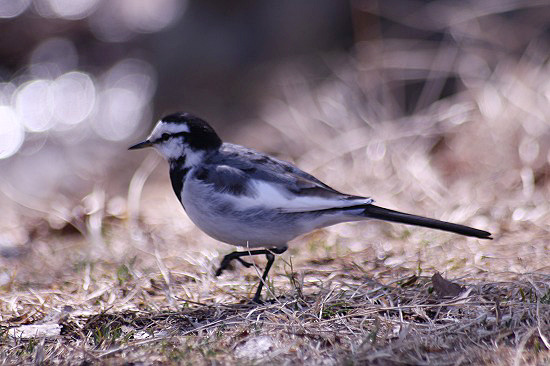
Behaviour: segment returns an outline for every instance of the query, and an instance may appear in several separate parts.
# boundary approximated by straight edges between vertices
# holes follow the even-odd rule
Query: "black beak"
[[[150,147],[154,145],[148,140],[144,140],[146,141],[141,142],[129,147],[128,150],[141,149],[141,148]]]

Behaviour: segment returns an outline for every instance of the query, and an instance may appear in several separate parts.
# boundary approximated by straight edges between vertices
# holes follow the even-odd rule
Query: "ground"
[[[525,242],[512,234],[497,233],[494,241],[484,241],[427,230],[376,222],[347,224],[315,232],[292,243],[290,251],[279,257],[271,274],[264,305],[250,304],[264,260],[255,258],[258,268],[245,269],[238,264],[218,278],[213,275],[223,255],[232,250],[197,231],[182,212],[166,219],[160,212],[178,212],[169,187],[161,185],[149,188],[149,200],[164,202],[141,218],[103,217],[100,240],[95,243],[69,227],[54,231],[47,222],[38,220],[28,224],[36,229],[28,243],[3,259],[5,266],[2,297],[2,358],[4,363],[37,362],[80,364],[84,362],[115,364],[139,363],[228,364],[288,363],[295,364],[416,364],[458,365],[463,364],[545,364],[549,361],[550,311],[550,276],[548,272],[548,244],[539,228],[523,223],[523,229],[533,235]],[[460,288],[433,277],[439,271]]]

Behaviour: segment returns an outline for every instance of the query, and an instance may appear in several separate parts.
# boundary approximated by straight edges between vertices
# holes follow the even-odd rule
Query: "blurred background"
[[[478,0],[474,1],[422,0],[367,0],[299,2],[288,0],[274,2],[205,0],[0,0],[0,254],[7,260],[23,257],[36,249],[39,242],[58,249],[60,237],[77,234],[97,253],[103,248],[119,257],[127,237],[112,242],[105,228],[106,222],[133,222],[160,231],[169,228],[179,240],[194,244],[210,240],[193,229],[171,191],[166,166],[153,151],[127,152],[127,147],[143,138],[160,116],[177,111],[190,111],[209,121],[225,140],[250,146],[296,163],[334,187],[347,192],[373,196],[381,205],[478,226],[504,236],[531,242],[520,249],[531,258],[544,258],[548,253],[550,134],[550,5],[547,0]],[[345,242],[351,249],[368,247],[382,231],[397,237],[410,234],[406,228],[374,224],[367,229],[353,224],[340,229],[328,242]],[[14,280],[11,270],[0,273],[0,284]],[[377,254],[397,250],[381,242]],[[418,242],[432,235],[420,230]],[[475,255],[477,246],[464,256]],[[368,238],[358,245],[357,238]]]

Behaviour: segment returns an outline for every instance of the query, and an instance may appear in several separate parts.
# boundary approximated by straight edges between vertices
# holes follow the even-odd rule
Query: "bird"
[[[374,205],[373,198],[341,193],[290,163],[273,157],[253,149],[223,141],[208,122],[193,114],[185,112],[177,112],[162,117],[145,140],[129,147],[129,151],[153,146],[168,161],[172,188],[191,221],[208,235],[224,243],[246,248],[242,251],[235,251],[224,256],[216,273],[217,277],[236,260],[246,267],[252,267],[251,263],[241,258],[248,256],[265,255],[267,261],[252,302],[261,303],[261,292],[276,256],[286,251],[290,240],[314,230],[344,222],[374,219],[431,228],[483,239],[492,239],[490,232],[462,225],[397,211]]]

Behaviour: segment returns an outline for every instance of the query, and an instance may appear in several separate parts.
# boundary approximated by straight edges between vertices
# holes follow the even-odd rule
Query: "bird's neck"
[[[185,167],[185,155],[182,159],[170,160],[170,177],[172,186],[175,193],[179,201],[182,202],[182,192],[185,181],[190,168]]]
[[[199,165],[204,159],[206,155],[206,151],[198,150],[185,149],[183,154],[177,157],[167,159],[170,166],[170,175],[172,186],[176,195],[182,204],[182,191],[188,174],[191,169]]]

